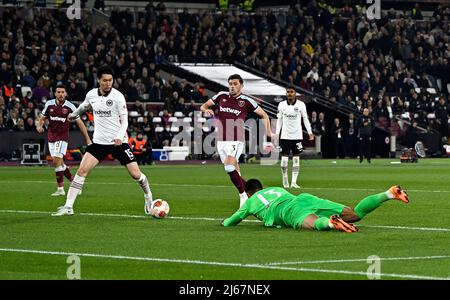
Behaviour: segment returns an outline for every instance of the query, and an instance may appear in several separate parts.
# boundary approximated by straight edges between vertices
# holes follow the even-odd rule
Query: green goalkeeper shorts
[[[296,229],[300,228],[305,218],[309,215],[313,214],[319,217],[329,217],[335,214],[340,215],[346,206],[341,204],[317,197],[313,195],[306,193],[302,193],[296,197],[285,206],[283,208],[281,215],[283,221],[288,227],[292,227]]]

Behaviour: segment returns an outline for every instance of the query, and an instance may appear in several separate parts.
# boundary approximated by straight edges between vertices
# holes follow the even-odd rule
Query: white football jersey
[[[122,93],[116,89],[112,88],[110,92],[102,97],[97,87],[87,93],[85,100],[79,107],[78,109],[86,110],[91,108],[94,116],[94,127],[93,142],[97,144],[108,145],[114,144],[114,139],[120,139],[126,144],[128,140],[127,131],[122,129],[120,117],[122,115],[128,116],[126,101]],[[77,110],[75,114],[76,114],[80,111]]]
[[[302,123],[302,119],[305,126],[306,131],[310,134],[312,134],[311,126],[309,121],[305,104],[302,101],[298,100],[292,105],[289,105],[287,100],[286,100],[279,103],[278,107],[277,120],[276,132],[277,134],[281,133],[280,139],[295,140],[303,140]]]

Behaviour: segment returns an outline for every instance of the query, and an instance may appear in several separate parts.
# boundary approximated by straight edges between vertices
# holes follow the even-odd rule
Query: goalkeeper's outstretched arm
[[[84,102],[81,103],[76,110],[69,115],[69,120],[73,120],[76,119],[85,112],[89,110],[91,107],[90,103],[87,98],[86,100],[85,98]]]
[[[221,224],[221,225],[225,227],[234,226],[238,225],[240,222],[250,215],[250,214],[247,209],[245,204],[231,216],[230,217],[223,220]]]

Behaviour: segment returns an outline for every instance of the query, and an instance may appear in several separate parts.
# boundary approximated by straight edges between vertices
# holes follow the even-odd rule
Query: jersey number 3
[[[270,202],[271,202],[276,199],[277,199],[282,196],[282,194],[278,192],[273,189],[268,190],[263,193],[265,195],[275,195],[276,198],[269,202],[262,194],[258,194],[257,196],[260,201],[266,206],[266,208],[270,206]]]

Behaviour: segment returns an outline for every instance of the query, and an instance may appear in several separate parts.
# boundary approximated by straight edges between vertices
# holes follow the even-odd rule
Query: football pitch
[[[82,194],[75,203],[75,216],[53,218],[49,214],[65,203],[65,197],[50,197],[56,188],[53,169],[49,167],[0,167],[0,279],[66,279],[73,261],[68,257],[74,255],[79,257],[79,274],[82,279],[154,279],[223,280],[365,279],[376,270],[382,279],[449,279],[450,273],[450,159],[424,159],[416,164],[391,164],[389,159],[374,159],[371,165],[353,160],[302,160],[299,180],[302,190],[289,190],[293,193],[306,192],[353,207],[367,195],[384,191],[396,183],[408,191],[411,202],[407,205],[397,201],[388,201],[359,223],[359,233],[301,231],[285,228],[266,228],[253,217],[235,227],[225,228],[219,226],[220,221],[234,212],[239,204],[237,192],[220,164],[158,165],[141,167],[150,180],[154,198],[166,199],[172,208],[167,219],[155,219],[143,214],[143,192],[122,166],[101,166],[96,168],[87,179]],[[241,168],[244,178],[258,177],[265,186],[281,186],[281,174],[279,165],[242,164]],[[371,256],[376,256],[374,260],[367,259]]]

